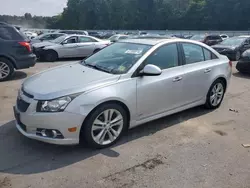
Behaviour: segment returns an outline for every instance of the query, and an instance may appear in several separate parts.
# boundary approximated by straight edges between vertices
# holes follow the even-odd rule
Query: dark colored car
[[[35,65],[36,60],[36,56],[32,53],[32,49],[30,44],[28,40],[22,32],[17,30],[15,27],[2,22],[0,22],[0,81],[4,81],[9,79],[13,74],[15,69],[23,69],[31,67]]]
[[[88,31],[89,36],[92,36],[97,38],[101,38],[103,36],[99,33],[94,31]]]
[[[190,38],[192,40],[199,41],[204,43],[210,46],[215,45],[223,41],[223,39],[218,35],[207,35],[203,34],[205,35],[195,35]]]
[[[32,44],[45,41],[55,40],[55,39],[64,35],[67,35],[63,33],[44,33],[46,34],[42,34],[38,36],[33,39],[31,39],[31,42]]]
[[[238,61],[239,60],[242,53],[246,50],[250,48],[250,36],[239,36],[237,37],[233,37],[225,40],[219,44],[212,46],[216,51],[223,55],[226,55],[229,59]]]
[[[250,49],[248,50],[247,50],[244,52],[243,53],[240,58],[236,66],[236,68],[239,72],[244,73],[250,74]]]

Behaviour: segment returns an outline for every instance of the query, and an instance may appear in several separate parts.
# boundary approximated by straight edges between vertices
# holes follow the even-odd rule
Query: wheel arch
[[[15,69],[17,68],[15,59],[11,57],[1,54],[0,53],[0,58],[5,58],[11,62]]]
[[[88,114],[84,120],[82,124],[81,129],[82,131],[82,126],[83,128],[84,124],[93,112],[98,108],[103,105],[108,104],[117,104],[121,106],[126,112],[128,119],[128,124],[129,124],[131,119],[131,115],[130,111],[128,107],[125,103],[120,100],[114,99],[106,101],[100,103],[93,108]],[[129,125],[127,125],[127,128],[129,128]]]

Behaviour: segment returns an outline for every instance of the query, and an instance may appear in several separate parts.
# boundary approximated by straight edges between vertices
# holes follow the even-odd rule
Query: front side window
[[[178,54],[177,45],[175,44],[170,44],[161,47],[152,53],[146,60],[146,64],[152,64],[157,66],[163,70],[164,69],[166,69],[178,66]]]
[[[188,43],[184,43],[182,44],[183,48],[186,62],[186,64],[190,64],[198,62],[204,61],[204,59],[203,50],[201,46],[194,44]]]
[[[127,43],[117,42],[105,48],[91,56],[81,63],[87,67],[91,67],[95,69],[113,74],[122,74],[127,73],[130,68],[152,47],[151,45],[138,44],[132,43]]]
[[[77,38],[76,37],[72,37],[64,41],[65,44],[68,44],[77,43]]]
[[[208,60],[212,60],[213,58],[212,57],[212,53],[208,50],[204,48],[203,48],[205,60],[207,61]]]

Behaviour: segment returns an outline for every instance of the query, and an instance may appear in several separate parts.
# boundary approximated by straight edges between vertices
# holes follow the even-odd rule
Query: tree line
[[[116,30],[120,29],[133,30],[131,29],[142,30],[222,30],[250,30],[250,0],[68,0],[66,7],[61,14],[51,17],[37,17],[23,16],[23,19],[29,19],[39,23],[45,23],[47,28],[56,29],[78,29],[85,30],[92,29],[96,30],[101,29],[112,29]],[[2,16],[0,16],[0,21],[2,20]]]

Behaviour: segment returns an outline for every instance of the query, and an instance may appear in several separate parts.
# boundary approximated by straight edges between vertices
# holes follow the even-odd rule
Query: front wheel
[[[215,81],[210,88],[207,95],[207,99],[206,102],[205,107],[209,109],[214,109],[218,108],[221,104],[223,100],[226,88],[225,83],[220,79],[219,79]]]
[[[109,103],[111,104],[104,104],[98,107],[91,113],[82,126],[80,137],[81,141],[85,142],[89,146],[93,148],[105,148],[110,146],[116,143],[121,137],[128,124],[128,118],[126,112],[123,107],[119,105],[114,103]]]
[[[56,52],[52,50],[48,50],[44,55],[44,57],[45,61],[49,62],[53,62],[57,60],[58,59],[58,55],[57,52]]]

